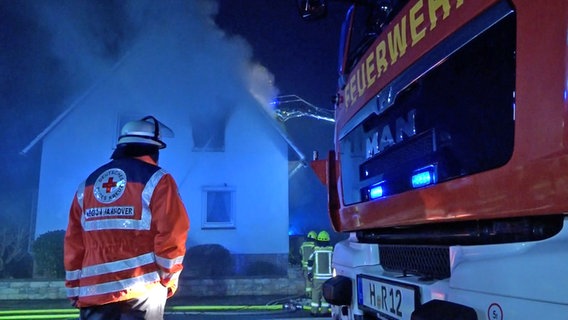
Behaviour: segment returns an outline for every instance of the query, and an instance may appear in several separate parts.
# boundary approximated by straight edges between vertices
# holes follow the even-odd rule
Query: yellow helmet
[[[310,233],[307,234],[307,238],[310,239],[315,240],[317,239],[317,235],[316,231],[312,231],[314,230],[308,232]]]
[[[320,241],[328,241],[330,240],[330,236],[329,236],[328,232],[324,231],[320,231],[318,235],[317,236],[317,240]]]

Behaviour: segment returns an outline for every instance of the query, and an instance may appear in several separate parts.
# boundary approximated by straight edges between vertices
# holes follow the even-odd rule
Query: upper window
[[[193,141],[193,151],[218,152],[223,152],[225,149],[225,140],[227,125],[234,109],[234,101],[221,97],[215,97],[209,102],[212,104],[210,108],[192,112],[190,117]]]
[[[225,127],[226,125],[224,121],[194,121],[192,124],[192,133],[194,145],[194,151],[220,152],[224,151],[225,145]]]

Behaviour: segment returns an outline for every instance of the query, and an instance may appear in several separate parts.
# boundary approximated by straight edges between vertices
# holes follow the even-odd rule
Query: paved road
[[[166,312],[165,320],[182,320],[186,319],[197,320],[212,320],[216,319],[229,320],[245,320],[290,319],[331,319],[330,316],[313,317],[307,309],[301,307],[306,306],[310,303],[304,299],[293,299],[282,297],[260,297],[232,297],[229,301],[227,297],[220,297],[216,299],[209,297],[203,301],[193,299],[193,303],[189,305],[172,301]],[[211,309],[199,310],[200,306],[206,308],[205,306],[212,306]],[[226,310],[221,309],[225,307],[230,308]]]
[[[193,312],[175,312],[166,314],[165,320],[183,320],[187,319],[196,320],[212,320],[216,319],[231,320],[259,320],[278,319],[282,320],[289,319],[297,320],[304,319],[302,320],[313,319],[330,319],[330,317],[312,317],[309,313],[305,312],[275,311],[269,312],[210,312],[205,313]]]
[[[309,309],[308,309],[297,303],[283,303],[271,305],[231,305],[228,310],[213,309],[201,310],[196,309],[196,306],[182,306],[178,307],[172,306],[166,313],[165,320],[176,320],[189,319],[206,320],[221,319],[226,320],[239,319],[256,320],[279,319],[330,319],[330,316],[323,316],[317,317],[311,316]]]
[[[309,312],[303,311],[290,311],[286,310],[274,311],[246,311],[209,311],[205,312],[189,311],[167,311],[163,320],[216,320],[220,319],[225,320],[261,320],[276,319],[283,320],[329,319],[331,317],[314,317],[310,316]],[[40,312],[43,310],[38,310],[39,312],[28,313],[24,312],[15,314],[10,314],[0,313],[0,319],[29,319],[46,319],[46,317],[50,319],[73,320],[78,320],[78,312],[58,312],[55,310]]]
[[[235,297],[229,298],[225,297],[197,299],[199,298],[173,300],[171,304],[166,309],[165,320],[250,320],[259,320],[278,319],[282,320],[329,319],[331,317],[314,317],[310,315],[309,311],[301,308],[301,301],[277,297],[274,299],[262,297]],[[78,320],[78,310],[71,308],[66,300],[48,300],[28,301],[12,300],[0,302],[0,320],[13,319],[46,319],[47,315],[50,319],[73,320]],[[284,308],[290,305],[296,305],[298,309],[292,310]]]

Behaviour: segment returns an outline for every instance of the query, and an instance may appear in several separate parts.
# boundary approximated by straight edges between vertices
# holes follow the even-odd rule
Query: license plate
[[[418,287],[398,282],[385,279],[372,277],[365,275],[358,275],[357,280],[358,300],[359,306],[365,309],[377,312],[388,319],[409,320],[419,301],[418,296]]]

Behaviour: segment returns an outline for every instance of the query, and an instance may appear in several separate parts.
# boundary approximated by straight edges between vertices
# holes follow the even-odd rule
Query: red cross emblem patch
[[[110,203],[115,201],[121,197],[125,190],[127,181],[125,172],[122,170],[117,168],[113,168],[105,171],[97,178],[93,187],[94,195],[97,200],[103,203]]]

